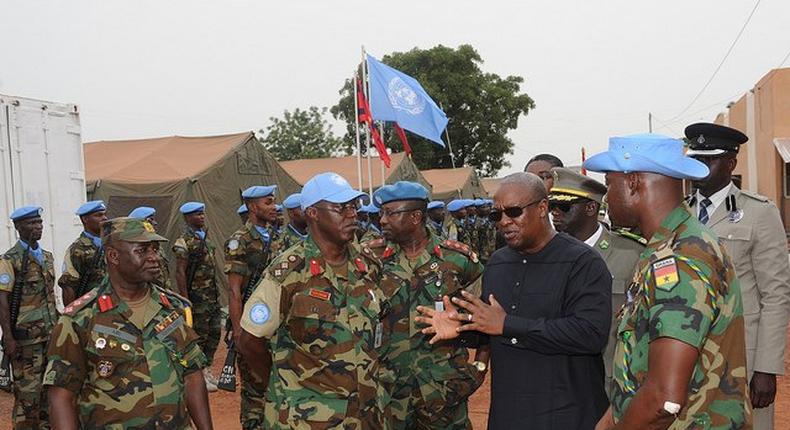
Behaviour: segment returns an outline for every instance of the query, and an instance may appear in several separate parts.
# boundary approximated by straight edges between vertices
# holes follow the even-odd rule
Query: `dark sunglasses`
[[[508,207],[501,210],[493,209],[488,215],[489,220],[493,222],[499,222],[502,218],[504,213],[508,218],[514,219],[520,217],[523,213],[526,208],[534,205],[544,200],[544,197],[534,201],[523,206]]]
[[[578,199],[571,202],[549,202],[549,209],[552,210],[556,209],[564,213],[569,212],[574,205],[579,204],[586,204],[591,200],[583,199]]]

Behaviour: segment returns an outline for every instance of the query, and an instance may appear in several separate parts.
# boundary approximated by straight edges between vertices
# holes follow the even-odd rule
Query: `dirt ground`
[[[224,430],[239,429],[239,406],[238,391],[234,393],[219,391],[210,395],[210,400],[213,420],[215,428]],[[790,429],[790,376],[778,378],[778,386],[775,429]],[[470,416],[475,429],[486,429],[486,425],[490,398],[489,385],[488,379],[472,398],[470,404]],[[0,391],[0,430],[11,430],[10,417],[13,397],[9,394]],[[226,352],[223,344],[217,352],[216,358],[213,368],[215,375],[219,375]],[[790,374],[790,347],[785,358],[785,365],[786,373]],[[790,344],[790,331],[788,331],[788,344]]]

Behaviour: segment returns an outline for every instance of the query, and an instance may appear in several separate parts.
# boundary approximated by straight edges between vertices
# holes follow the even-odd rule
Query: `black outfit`
[[[483,280],[483,296],[486,300],[492,293],[507,312],[503,336],[490,336],[492,391],[488,428],[492,430],[503,429],[529,429],[584,430],[593,428],[608,406],[604,385],[605,372],[602,356],[608,337],[611,318],[611,291],[612,277],[599,253],[571,236],[560,232],[537,254],[523,254],[506,247],[493,253],[486,267]]]

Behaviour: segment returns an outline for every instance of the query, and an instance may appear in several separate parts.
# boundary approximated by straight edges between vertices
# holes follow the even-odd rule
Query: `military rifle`
[[[9,309],[10,333],[3,333],[3,336],[11,336],[16,340],[16,328],[24,285],[29,267],[29,259],[30,247],[28,246],[23,255],[21,271],[14,277],[14,285],[10,296]],[[2,362],[0,365],[0,389],[10,392],[12,388],[10,358],[4,350]]]
[[[87,287],[91,277],[95,274],[97,267],[103,255],[103,248],[99,248],[96,252],[90,266],[85,273],[81,275],[80,281],[74,295],[74,299],[78,298],[82,296],[88,292]]]
[[[205,243],[205,239],[200,239],[200,247],[194,252],[189,254],[187,266],[187,271],[186,288],[188,293],[191,289],[197,270],[198,266],[200,265],[200,261],[204,255]]]
[[[225,327],[226,330],[224,340],[228,348],[228,352],[217,384],[217,388],[227,391],[235,392],[237,383],[236,380],[236,358],[237,354],[232,335],[233,326],[229,315]],[[251,295],[255,287],[260,280],[266,267],[264,263],[268,260],[271,240],[265,246],[261,260],[257,263],[253,272],[244,287],[242,297],[242,308]]]

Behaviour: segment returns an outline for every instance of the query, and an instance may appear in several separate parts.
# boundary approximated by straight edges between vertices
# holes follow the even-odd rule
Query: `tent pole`
[[[359,192],[363,192],[362,165],[361,156],[361,145],[359,125],[359,120],[358,116],[359,112],[357,88],[358,76],[355,70],[353,80],[354,106],[355,132],[355,136],[357,151],[357,163],[358,185]]]
[[[373,197],[373,184],[371,152],[370,141],[371,138],[370,127],[366,127],[366,138],[367,160],[367,165],[369,185],[369,193],[371,200]],[[369,102],[369,93],[367,79],[367,71],[366,54],[364,44],[361,49],[362,61],[362,87],[365,98]]]
[[[448,124],[445,128],[445,134],[447,141],[447,145],[451,161],[452,168],[456,168],[454,156],[451,145],[449,133],[449,122],[448,120]],[[441,102],[439,102],[439,106],[443,111],[443,106],[442,106]]]

